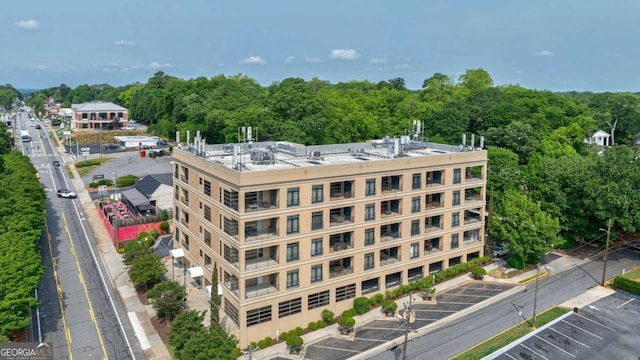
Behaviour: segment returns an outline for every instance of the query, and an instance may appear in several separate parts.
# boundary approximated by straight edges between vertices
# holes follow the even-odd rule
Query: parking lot
[[[341,337],[339,335],[321,340],[308,346],[305,355],[305,359],[320,360],[327,359],[336,360],[345,359],[402,336],[406,333],[404,323],[396,317],[377,319],[361,326],[356,325],[356,332],[353,340],[345,336]],[[436,303],[429,303],[420,301],[418,296],[414,296],[413,310],[417,313],[415,321],[411,326],[411,330],[414,331],[433,323],[457,312],[495,296],[514,287],[510,284],[485,283],[479,282],[470,282],[436,295]],[[399,306],[399,313],[403,306]]]
[[[560,319],[525,338],[520,342],[495,354],[490,358],[504,360],[523,360],[546,359],[550,360],[595,359],[637,359],[640,354],[640,333],[638,329],[640,316],[640,301],[620,293],[615,293],[588,306],[581,308],[578,313],[571,313],[566,317]]]

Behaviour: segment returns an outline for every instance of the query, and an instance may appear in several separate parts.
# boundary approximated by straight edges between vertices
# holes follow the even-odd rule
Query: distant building
[[[611,135],[601,130],[598,130],[588,139],[585,140],[585,142],[599,146],[611,146]]]
[[[328,308],[337,315],[352,307],[352,299],[387,291],[483,255],[487,164],[487,152],[481,148],[452,146],[412,140],[404,136],[400,138],[345,144],[307,146],[286,142],[254,142],[208,145],[199,139],[174,151],[174,247],[182,250],[187,273],[205,289],[210,285],[213,266],[217,264],[222,293],[221,307],[228,330],[238,337],[240,347],[246,347],[250,343],[321,319],[321,311]]]
[[[74,129],[95,129],[112,130],[121,128],[127,126],[128,122],[128,110],[125,108],[110,102],[101,102],[97,101],[80,104],[72,104],[72,112],[71,127]]]
[[[156,147],[158,145],[159,137],[155,136],[114,136],[114,140],[120,147],[129,148],[152,147]]]

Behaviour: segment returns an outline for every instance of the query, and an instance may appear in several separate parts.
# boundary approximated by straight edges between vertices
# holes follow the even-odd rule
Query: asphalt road
[[[527,318],[532,317],[535,289],[535,282],[527,285],[521,292],[499,301],[467,316],[441,326],[420,337],[409,341],[406,359],[448,359],[514,325],[520,321],[519,310]],[[540,280],[538,286],[537,307],[538,311],[560,304],[583,293],[590,288],[599,285],[602,274],[603,265],[602,261],[592,261],[580,266],[576,266],[564,271],[555,273],[552,268],[549,276]],[[607,277],[610,278],[622,273],[623,269],[629,269],[640,265],[640,255],[636,252],[627,251],[610,254],[607,269]],[[375,360],[396,360],[398,355],[390,344],[389,349],[371,358]]]
[[[93,358],[110,359],[144,359],[144,354],[139,348],[128,319],[108,279],[92,235],[78,200],[57,198],[55,191],[62,187],[74,190],[63,167],[52,166],[52,160],[60,160],[44,130],[28,127],[33,139],[28,143],[22,143],[24,153],[30,157],[39,173],[47,195],[47,233],[41,238],[41,245],[45,272],[38,291],[41,306],[36,313],[31,333],[31,341],[46,341],[53,343],[55,359],[89,359]]]

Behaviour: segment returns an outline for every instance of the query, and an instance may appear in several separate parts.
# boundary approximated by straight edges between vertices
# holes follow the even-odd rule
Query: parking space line
[[[487,298],[495,296],[493,295],[488,296],[482,295],[475,295],[459,294],[453,295],[449,294],[448,296],[466,297],[478,297]]]
[[[398,328],[390,328],[372,327],[359,327],[358,330],[382,330],[399,331],[404,331],[404,329]]]
[[[632,298],[627,301],[618,306],[617,309],[618,309],[622,307],[630,302],[634,300],[634,298]]]
[[[535,335],[535,337],[544,342],[565,353],[574,358],[575,358],[575,355],[572,354],[559,347],[552,343],[544,339],[538,335]]]
[[[563,319],[561,321],[567,324],[583,331],[601,340],[603,339],[603,338],[582,328],[567,321]]]
[[[581,342],[574,338],[559,331],[551,327],[549,327],[549,329],[565,337],[570,339],[579,344],[582,345],[587,348],[591,348],[588,345]]]
[[[451,313],[455,313],[459,311],[453,310],[446,310],[428,309],[413,309],[417,312],[438,312]]]
[[[457,302],[450,302],[438,301],[439,305],[440,303],[443,304],[457,304],[461,305],[459,304],[466,305],[474,305],[473,303]]]
[[[601,323],[594,320],[588,318],[578,313],[576,315],[580,316],[582,318],[592,322],[605,328],[613,332],[616,332],[616,330]]]
[[[503,354],[510,358],[514,360],[518,360],[517,359],[506,352],[504,353]]]
[[[390,340],[374,339],[370,338],[356,337],[357,340],[362,340],[367,341],[378,342],[385,343],[389,341]]]
[[[315,347],[327,349],[342,351],[350,352],[358,354],[360,353],[360,351],[348,349],[343,348],[331,347],[319,345],[314,345]]]
[[[533,353],[537,355],[546,360],[550,360],[548,359],[542,355],[532,349],[531,349],[525,345],[521,343],[520,346],[521,346]]]

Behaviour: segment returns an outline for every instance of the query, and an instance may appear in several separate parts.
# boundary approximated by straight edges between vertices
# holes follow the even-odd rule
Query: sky
[[[424,80],[436,73],[449,75],[456,79],[468,69],[484,68],[491,76],[495,85],[515,84],[531,89],[558,91],[639,91],[640,69],[640,0],[324,0],[320,1],[296,0],[56,0],[3,0],[0,9],[0,82],[21,89],[38,89],[66,84],[71,87],[105,83],[115,86],[147,81],[157,71],[185,79],[243,74],[266,86],[290,77],[297,77],[309,80],[315,77],[332,83],[355,80],[381,81],[402,77],[409,89],[420,89]]]

